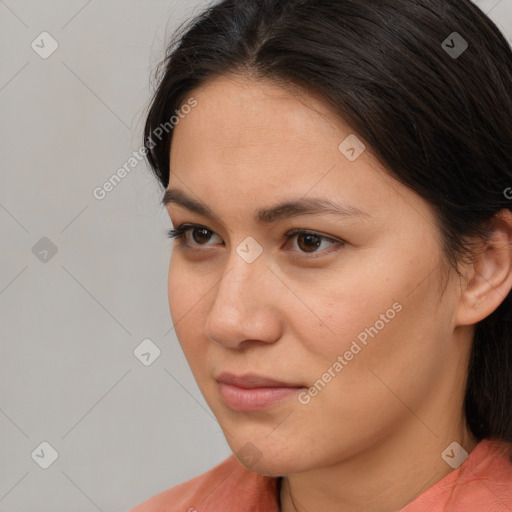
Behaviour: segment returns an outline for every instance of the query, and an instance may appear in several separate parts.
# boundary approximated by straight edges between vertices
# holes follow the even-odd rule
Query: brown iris
[[[202,228],[195,228],[192,234],[194,241],[200,244],[204,243],[209,241],[211,237],[211,233],[208,229]],[[199,235],[196,234],[199,233]]]
[[[301,249],[305,252],[314,252],[314,250],[320,246],[321,242],[321,237],[317,235],[313,234],[305,234],[298,236],[298,244]],[[301,243],[302,240],[305,243]]]

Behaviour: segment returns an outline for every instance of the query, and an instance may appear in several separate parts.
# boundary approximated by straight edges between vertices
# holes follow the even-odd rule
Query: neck
[[[289,475],[282,478],[280,490],[281,512],[305,512],[324,509],[336,512],[396,512],[443,478],[453,470],[441,457],[441,453],[455,440],[470,454],[478,442],[468,431],[463,422],[447,434],[441,428],[442,436],[437,436],[414,418],[411,422],[409,434],[393,435],[357,454],[332,466],[313,469],[303,473]]]

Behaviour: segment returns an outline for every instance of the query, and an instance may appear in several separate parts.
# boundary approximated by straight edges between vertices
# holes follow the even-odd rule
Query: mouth
[[[252,374],[248,374],[244,376],[238,376],[227,373],[223,373],[216,378],[220,388],[220,393],[227,405],[233,410],[237,412],[254,412],[264,410],[276,405],[284,400],[297,394],[304,386],[300,384],[279,381],[269,378]]]

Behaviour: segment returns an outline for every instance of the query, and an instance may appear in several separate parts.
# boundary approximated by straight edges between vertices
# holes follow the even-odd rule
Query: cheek
[[[194,305],[198,304],[200,300],[208,291],[208,284],[203,272],[198,272],[198,269],[188,263],[181,257],[179,253],[175,253],[171,257],[168,276],[168,295],[170,311],[173,318],[178,321],[188,312],[194,314]]]
[[[438,363],[448,356],[446,338],[449,334],[449,304],[440,304],[438,288],[434,280],[426,282],[411,293],[411,280],[404,280],[400,283],[394,281],[391,286],[374,285],[370,288],[356,287],[350,301],[346,293],[338,293],[336,302],[326,301],[324,311],[328,311],[325,322],[335,331],[334,335],[308,340],[308,376],[312,385],[317,389],[311,392],[318,395],[316,406],[323,410],[331,410],[334,423],[341,421],[349,431],[352,427],[354,418],[371,423],[373,415],[377,413],[391,421],[403,412],[402,402],[416,407],[429,391],[432,382],[438,382],[443,367]]]
[[[372,339],[388,331],[391,325],[400,321],[400,317],[403,313],[402,299],[399,285],[396,281],[392,283],[380,273],[365,272],[362,267],[356,272],[338,272],[335,279],[331,276],[317,287],[313,295],[311,287],[305,286],[297,290],[297,295],[307,298],[307,304],[312,314],[295,315],[292,325],[300,320],[301,339],[306,343],[309,354],[315,354],[325,359],[335,361],[336,357],[351,349],[358,351],[357,346],[352,347],[355,341],[363,348]],[[311,322],[316,317],[313,329]]]
[[[196,380],[200,377],[198,370],[201,366],[201,359],[200,354],[205,353],[196,345],[200,342],[201,337],[197,331],[198,327],[198,322],[193,320],[196,318],[200,304],[198,295],[199,291],[195,284],[194,278],[186,272],[176,257],[172,257],[169,268],[168,281],[168,292],[169,308],[174,329],[175,334],[179,343],[186,360]]]
[[[190,335],[189,331],[195,322],[188,322],[190,318],[196,315],[200,306],[200,297],[205,294],[200,287],[201,282],[196,282],[197,277],[186,271],[186,267],[182,265],[178,257],[173,255],[170,262],[168,277],[168,297],[170,313],[177,337],[184,350],[186,349],[185,343],[198,337]]]
[[[168,278],[168,297],[170,313],[174,324],[176,324],[177,319],[181,317],[182,313],[181,309],[183,305],[181,301],[177,300],[184,291],[185,289],[183,280],[180,279],[180,274],[177,270],[176,265],[176,259],[172,255],[169,267]]]
[[[400,267],[410,269],[407,275],[390,264],[387,269],[375,267],[376,271],[364,271],[362,266],[360,272],[345,276],[336,283],[332,280],[311,299],[311,308],[321,320],[315,322],[316,329],[312,329],[310,321],[313,315],[301,316],[300,326],[295,322],[309,360],[307,376],[314,381],[336,364],[331,372],[345,376],[336,380],[346,385],[357,387],[361,378],[376,380],[369,371],[373,369],[393,378],[403,372],[414,381],[414,373],[419,365],[422,372],[432,374],[436,371],[435,360],[443,354],[442,340],[447,331],[449,306],[439,304],[439,293],[434,276],[413,289],[425,272],[411,265]]]

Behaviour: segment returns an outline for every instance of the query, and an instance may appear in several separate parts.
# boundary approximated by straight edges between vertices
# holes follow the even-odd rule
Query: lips
[[[295,383],[289,383],[253,374],[247,374],[243,376],[239,376],[229,373],[222,373],[215,379],[220,383],[228,384],[234,386],[247,389],[276,387],[283,388],[301,388],[305,386]]]
[[[233,410],[237,412],[253,412],[262,411],[268,409],[297,394],[304,386],[298,384],[280,381],[266,377],[249,374],[242,376],[237,376],[232,374],[224,373],[215,379],[219,382],[220,393],[226,404]]]

